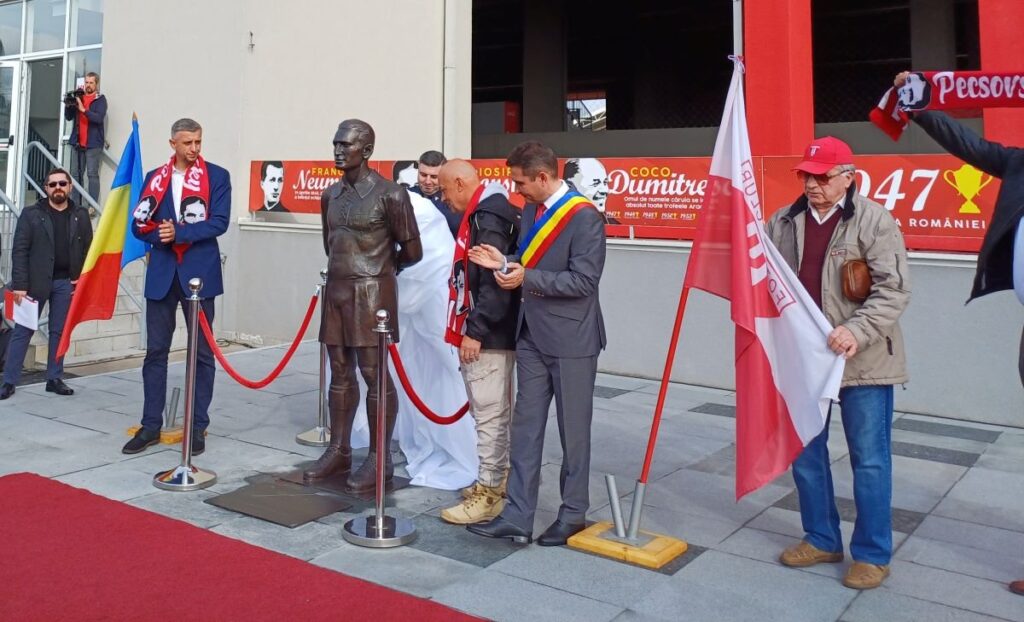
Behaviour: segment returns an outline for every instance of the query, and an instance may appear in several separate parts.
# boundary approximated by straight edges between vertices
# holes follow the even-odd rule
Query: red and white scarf
[[[140,230],[147,234],[160,226],[152,219],[171,184],[174,170],[175,157],[171,156],[170,161],[155,172],[141,194],[140,203],[151,200],[152,209],[146,214],[137,213],[135,216]],[[200,220],[208,220],[210,210],[210,187],[208,169],[203,158],[199,155],[196,161],[185,171],[180,206],[186,206],[187,199],[191,197],[199,197],[204,207]],[[175,243],[172,247],[177,256],[178,264],[182,263],[184,255],[191,243]],[[174,216],[178,224],[188,224],[185,219],[185,210],[179,208]]]
[[[457,236],[453,261],[449,282],[449,307],[448,322],[445,334],[445,341],[453,346],[460,347],[465,331],[465,323],[469,313],[475,307],[469,280],[469,264],[468,254],[470,239],[471,219],[479,203],[496,194],[501,194],[507,199],[509,195],[507,189],[498,182],[491,182],[477,188],[470,200],[467,209],[463,215]]]
[[[1011,72],[955,71],[911,72],[902,87],[888,89],[876,107],[869,114],[869,119],[894,140],[898,140],[909,121],[906,111],[970,109],[992,107],[1024,107],[1024,73]]]

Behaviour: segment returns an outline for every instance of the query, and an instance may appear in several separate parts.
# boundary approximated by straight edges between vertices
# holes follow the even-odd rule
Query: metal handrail
[[[51,162],[55,168],[63,168],[61,164],[50,152],[43,144],[37,141],[31,141],[26,144],[26,154],[33,148],[39,150],[46,159]],[[83,201],[88,202],[90,206],[94,208],[97,214],[102,214],[102,208],[98,202],[71,176],[71,180],[73,188],[78,190]],[[35,182],[28,173],[27,163],[29,158],[23,156],[23,179],[29,181],[40,195],[45,195],[45,193]]]

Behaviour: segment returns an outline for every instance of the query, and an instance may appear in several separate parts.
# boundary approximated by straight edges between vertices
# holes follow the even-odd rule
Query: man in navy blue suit
[[[170,145],[175,153],[167,164],[147,174],[139,204],[145,203],[150,209],[137,209],[133,215],[132,231],[135,236],[151,245],[145,288],[148,347],[142,371],[144,384],[144,404],[141,428],[122,450],[125,454],[138,453],[159,441],[166,395],[167,363],[178,307],[188,317],[188,280],[198,277],[203,281],[201,307],[211,324],[214,317],[214,297],[223,293],[220,255],[217,238],[228,229],[231,207],[231,190],[229,174],[225,169],[205,161],[201,156],[202,128],[195,120],[184,118],[172,124]],[[205,449],[204,432],[209,423],[208,409],[212,399],[215,370],[213,354],[205,339],[200,336],[197,361],[192,447],[192,455],[200,455]]]

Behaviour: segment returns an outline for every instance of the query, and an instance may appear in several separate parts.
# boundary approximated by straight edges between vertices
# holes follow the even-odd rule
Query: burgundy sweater
[[[837,210],[821,225],[812,213],[813,207],[808,207],[806,218],[803,255],[800,263],[798,277],[818,307],[822,308],[822,273],[828,245],[837,226],[842,217],[842,210]]]

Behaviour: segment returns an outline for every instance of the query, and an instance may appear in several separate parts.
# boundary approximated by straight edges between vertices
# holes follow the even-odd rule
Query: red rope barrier
[[[202,331],[210,347],[218,361],[227,373],[240,384],[249,388],[258,389],[265,387],[276,379],[292,357],[308,327],[317,303],[318,295],[313,295],[311,299],[301,326],[290,347],[276,367],[264,379],[257,381],[249,380],[237,372],[229,363],[217,344],[205,314],[200,307],[199,323]]]
[[[463,417],[469,410],[469,402],[465,403],[461,408],[452,415],[446,417],[437,415],[424,403],[414,390],[409,380],[405,369],[400,357],[396,344],[389,344],[388,348],[401,383],[407,394],[417,408],[426,418],[435,423],[442,425],[447,425],[455,423]]]

